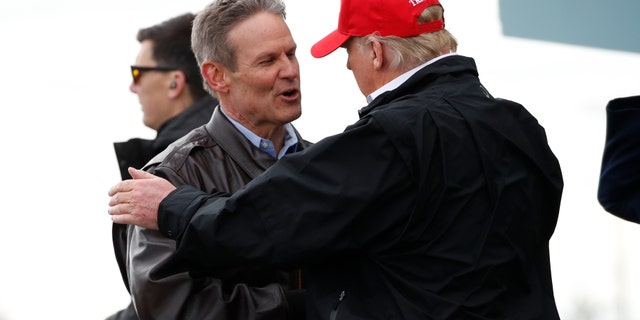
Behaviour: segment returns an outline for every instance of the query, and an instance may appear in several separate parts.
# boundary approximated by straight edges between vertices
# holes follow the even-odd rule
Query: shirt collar
[[[234,126],[238,130],[249,140],[252,145],[278,159],[285,155],[285,154],[297,151],[298,138],[292,125],[288,123],[284,125],[285,131],[284,145],[277,156],[275,154],[275,150],[273,142],[267,139],[264,139],[257,135],[235,120],[228,116],[222,107],[219,108],[222,113]]]
[[[413,75],[420,70],[425,67],[443,58],[454,55],[457,55],[457,53],[453,52],[447,54],[441,55],[422,64],[408,71],[401,75],[379,88],[369,95],[367,97],[367,103],[370,103],[381,94],[385,92],[394,90],[402,84]]]

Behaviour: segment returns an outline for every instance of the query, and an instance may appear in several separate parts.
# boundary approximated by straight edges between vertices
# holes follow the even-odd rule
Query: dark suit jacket
[[[607,115],[607,122],[606,141],[603,156],[598,191],[598,199],[604,209],[614,215],[629,221],[640,223],[640,95],[614,99],[609,102],[606,109]]]

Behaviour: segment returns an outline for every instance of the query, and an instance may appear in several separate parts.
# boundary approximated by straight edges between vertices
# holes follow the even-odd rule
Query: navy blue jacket
[[[604,149],[598,191],[598,199],[604,209],[614,215],[629,221],[640,223],[640,95],[631,97],[619,98],[611,100],[606,107],[607,122],[606,141]]]

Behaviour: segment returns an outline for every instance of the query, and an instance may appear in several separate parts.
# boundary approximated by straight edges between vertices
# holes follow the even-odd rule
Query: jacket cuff
[[[171,239],[176,240],[184,231],[188,225],[192,217],[200,206],[202,199],[207,196],[203,191],[188,185],[178,187],[160,202],[158,210],[158,223],[159,231],[165,236]]]

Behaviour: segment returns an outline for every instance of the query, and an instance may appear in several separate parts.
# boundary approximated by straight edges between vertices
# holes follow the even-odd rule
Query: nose
[[[286,55],[283,61],[284,61],[281,73],[281,77],[290,79],[297,78],[299,75],[299,64],[297,59],[295,55],[290,56]]]
[[[137,95],[137,85],[132,81],[130,84],[129,89],[132,93],[136,93]]]

